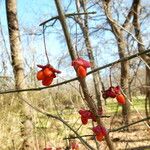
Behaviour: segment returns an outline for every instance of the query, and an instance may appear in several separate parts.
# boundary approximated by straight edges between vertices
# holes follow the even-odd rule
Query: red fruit
[[[117,87],[113,87],[113,89],[115,93],[116,94],[120,94],[121,93],[121,89],[120,86],[115,86]]]
[[[44,86],[48,86],[52,83],[53,79],[53,78],[46,77],[46,79],[45,77],[42,81],[42,83]]]
[[[85,125],[88,123],[88,118],[82,117],[81,118],[82,124]]]
[[[99,141],[103,141],[102,140],[104,136],[101,132],[99,135],[96,135],[96,139]]]
[[[53,73],[49,68],[45,68],[43,72],[46,77],[50,77]]]
[[[89,110],[87,110],[82,109],[78,111],[80,112],[79,113],[82,117],[86,118],[91,119],[91,114],[93,113]]]
[[[105,97],[105,99],[109,97],[114,98],[116,97],[116,94],[114,90],[114,87],[110,87],[110,88],[104,91],[103,90],[103,95],[102,95],[104,99]]]
[[[125,97],[121,94],[120,94],[116,96],[116,98],[119,104],[125,104]]]
[[[90,62],[85,60],[82,58],[78,58],[73,61],[72,62],[72,67],[73,65],[76,69],[77,68],[80,66],[84,66],[82,67],[87,68],[91,67],[91,63]]]
[[[103,126],[97,125],[96,127],[92,127],[94,128],[92,129],[95,134],[97,135],[102,134],[104,136],[106,136],[107,132],[105,128]]]
[[[37,79],[39,80],[43,80],[45,76],[44,75],[43,71],[41,70],[37,72]]]
[[[71,146],[72,150],[79,150],[79,146],[77,142],[76,143],[75,141],[71,143]]]
[[[77,73],[80,78],[85,78],[86,77],[86,73],[87,73],[85,68],[81,66],[80,65],[77,69]]]

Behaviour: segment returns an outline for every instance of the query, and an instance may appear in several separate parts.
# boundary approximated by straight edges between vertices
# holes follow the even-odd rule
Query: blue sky
[[[37,33],[41,32],[42,27],[39,26],[40,23],[52,17],[57,15],[56,6],[55,8],[54,0],[18,0],[17,2],[18,16],[19,23],[21,31],[22,44],[24,57],[30,62],[33,54],[34,52],[35,58],[35,64],[39,63],[43,64],[47,62],[46,61],[44,53],[43,41],[42,36],[30,36],[22,35],[26,32],[37,32]],[[57,61],[62,54],[64,53],[68,53],[67,47],[65,41],[63,41],[64,38],[62,30],[61,30],[59,22],[57,22],[54,28],[49,28],[45,31],[49,32],[49,33],[46,40],[47,42],[47,47],[49,55],[52,65],[56,66]],[[97,39],[94,38],[96,37],[92,37],[92,43],[93,47],[98,46],[99,51],[100,55],[98,59],[98,64],[101,65],[105,64],[114,60],[118,58],[117,51],[117,47],[112,44],[108,43],[109,44],[103,43],[107,39],[108,42],[113,36],[109,33],[111,32],[106,32],[108,33],[105,33]],[[1,12],[0,14],[0,18],[5,35],[5,39],[8,44],[8,38],[7,25],[5,9],[5,2],[6,1],[2,0],[0,2],[0,8]],[[65,66],[70,65],[70,60],[67,61],[69,62],[64,61],[65,71],[63,72],[67,73],[70,68]],[[63,0],[63,6],[67,6],[69,1],[70,0]],[[74,12],[74,6],[72,5],[68,11],[69,12]],[[55,34],[56,31],[60,33],[61,33],[61,35]],[[127,0],[129,1],[127,2],[131,4],[131,1]],[[9,45],[7,44],[8,49],[9,49]]]

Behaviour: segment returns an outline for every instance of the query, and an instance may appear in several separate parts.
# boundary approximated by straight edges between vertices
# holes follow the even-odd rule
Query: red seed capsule
[[[49,78],[47,77],[42,80],[42,84],[45,86],[48,86],[52,83],[53,79],[54,78]]]
[[[43,72],[46,77],[50,77],[53,73],[49,68],[45,68]]]
[[[101,142],[104,137],[105,136],[101,133],[97,135],[96,134],[96,139]]]
[[[116,96],[116,98],[119,104],[125,104],[125,97],[121,94],[120,94]]]
[[[85,125],[88,123],[88,118],[82,117],[81,118],[82,124]]]
[[[86,73],[87,73],[85,68],[83,66],[79,66],[77,70],[77,73],[80,78],[85,78],[86,77]]]
[[[37,79],[39,80],[43,80],[45,76],[44,75],[43,71],[41,70],[37,72]]]

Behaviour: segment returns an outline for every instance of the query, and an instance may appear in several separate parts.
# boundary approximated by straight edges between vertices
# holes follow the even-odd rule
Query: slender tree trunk
[[[146,93],[145,104],[145,108],[146,116],[149,117],[150,115],[150,56],[145,54],[141,56],[143,60],[147,63],[145,67],[146,67]],[[141,4],[140,6],[141,0],[134,0],[133,15],[133,24],[135,32],[135,35],[138,40],[142,43],[143,43],[142,35],[141,30],[140,20],[139,18],[141,6]],[[138,48],[139,52],[141,52],[145,50],[145,46],[139,43],[138,44]],[[150,122],[148,122],[149,123],[150,125]]]
[[[66,40],[69,52],[72,59],[73,60],[77,58],[76,53],[75,55],[75,51],[72,44],[71,38],[69,33],[68,28],[65,17],[63,10],[61,6],[60,0],[55,0],[55,2],[59,16],[60,22],[62,26],[63,30]],[[85,99],[91,111],[93,112],[97,119],[97,123],[104,126],[102,120],[98,117],[98,113],[96,107],[92,98],[89,93],[89,91],[85,80],[83,79],[79,79]],[[106,137],[105,138],[105,139],[110,150],[114,150],[114,148],[109,136],[109,134],[108,133]],[[93,149],[92,146],[91,149]]]
[[[114,35],[117,41],[119,57],[122,58],[126,56],[126,46],[127,48],[126,42],[124,38],[122,29],[118,26],[117,25],[117,24],[116,20],[113,19],[112,14],[110,8],[110,0],[106,1],[103,1],[103,5],[106,16],[109,24],[110,24],[112,31],[112,32]],[[128,98],[129,94],[129,80],[128,82],[129,78],[129,62],[127,61],[123,62],[121,62],[121,80],[120,78],[121,87],[123,88],[123,92],[127,95]],[[122,112],[125,125],[127,125],[129,123],[130,115],[130,104],[127,98],[126,100],[126,104],[124,105],[123,106]],[[126,23],[127,25],[127,22]]]
[[[92,70],[96,68],[96,65],[94,57],[92,48],[89,36],[88,20],[88,14],[85,14],[84,20],[79,16],[75,18],[76,23],[78,23],[81,29],[83,34],[86,47],[89,59],[92,65],[91,64],[91,68]],[[95,91],[96,98],[97,100],[97,104],[99,109],[102,109],[102,98],[103,100],[101,93],[102,89],[101,82],[102,84],[100,76],[99,71],[92,74],[93,75],[93,79]],[[87,13],[86,8],[86,1],[82,2],[80,2],[83,9],[85,13]],[[79,13],[79,7],[77,3],[76,5],[78,6],[76,6]]]
[[[120,80],[121,86],[123,90],[123,91],[128,98],[129,96],[129,62],[127,61],[123,62],[121,62],[121,78]],[[122,111],[123,118],[125,125],[128,125],[130,117],[130,104],[128,100],[126,98],[126,103],[124,106],[123,104]],[[121,37],[121,39],[118,39],[118,45],[119,55],[120,59],[126,57],[125,51],[126,47],[125,42],[123,39],[122,33],[121,32],[119,37]]]
[[[22,89],[26,87],[25,82],[24,68],[23,63],[23,59],[21,49],[21,44],[19,30],[17,15],[16,2],[16,0],[6,0],[6,9],[8,25],[9,36],[11,53],[12,63],[13,70],[14,74],[15,80],[16,89]],[[23,139],[23,143],[22,150],[31,150],[35,149],[33,147],[32,133],[33,131],[32,122],[31,111],[29,107],[29,106],[22,102],[21,103],[21,120],[22,124],[21,131],[21,135]],[[19,95],[19,96],[24,98],[27,96],[25,92],[24,94]]]

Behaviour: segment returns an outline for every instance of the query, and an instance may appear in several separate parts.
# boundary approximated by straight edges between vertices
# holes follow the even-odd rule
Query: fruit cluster
[[[96,118],[94,114],[89,110],[82,109],[80,110],[79,111],[80,116],[81,114],[81,118],[82,124],[86,125],[87,124],[89,119],[90,119],[95,122],[96,122]],[[98,113],[100,115],[102,115],[102,110],[99,110]]]
[[[70,146],[71,150],[79,150],[79,145],[76,141],[72,141],[70,144]]]
[[[87,68],[91,67],[91,63],[87,61],[82,58],[79,58],[75,59],[73,62],[72,60],[72,65],[75,69],[77,73],[77,75],[81,78],[85,78],[87,73]]]
[[[96,139],[99,141],[103,141],[101,140],[107,135],[107,131],[106,130],[103,126],[97,125],[97,126],[92,128],[92,130],[95,134],[96,135]]]
[[[108,87],[110,88],[104,91],[102,91],[103,95],[102,94],[103,98],[107,99],[108,97],[112,98],[116,98],[116,100],[117,100],[119,104],[125,104],[126,103],[125,98],[121,92],[121,90],[120,86],[115,86],[117,87],[110,86],[112,87]]]
[[[40,68],[41,68],[41,70],[37,72],[37,78],[38,80],[42,80],[42,85],[47,86],[49,86],[52,82],[55,77],[56,79],[56,73],[61,73],[61,71],[55,69],[49,64],[48,64],[44,66],[40,65],[36,65]],[[88,69],[91,65],[90,62],[87,61],[82,58],[78,58],[72,61],[72,65],[75,69],[77,73],[78,77],[83,78],[85,78],[87,74],[87,67]]]
[[[96,122],[96,118],[94,114],[89,110],[81,109],[80,111],[79,109],[79,113],[81,116],[81,120],[83,125],[86,125],[87,124],[89,119],[90,119],[95,122]],[[102,140],[106,135],[107,134],[106,130],[103,126],[97,125],[99,126],[93,127],[92,131],[95,133],[96,137],[96,138],[98,141],[102,141]],[[99,110],[98,113],[100,115],[102,115],[102,110]]]
[[[36,65],[40,68],[41,68],[41,70],[37,72],[37,78],[38,80],[42,80],[42,84],[45,86],[49,86],[52,82],[55,77],[56,79],[56,73],[61,73],[61,71],[55,69],[49,64],[44,66],[40,65]]]
[[[45,86],[49,86],[52,82],[55,77],[56,79],[56,73],[61,73],[61,71],[57,70],[54,68],[49,64],[48,64],[44,66],[40,65],[37,65],[41,70],[37,72],[37,78],[38,80],[42,80],[42,84]],[[78,77],[82,79],[86,77],[87,73],[87,68],[91,67],[91,63],[88,61],[87,61],[82,58],[78,58],[72,61],[72,65],[76,71]],[[119,86],[113,87],[112,85],[111,87],[104,91],[102,91],[103,95],[102,94],[103,98],[107,99],[108,97],[115,98],[116,98],[119,104],[125,104],[125,98],[121,92],[121,90]],[[85,125],[87,124],[89,119],[90,119],[94,122],[96,122],[96,116],[89,110],[82,109],[78,111],[81,116],[81,120],[83,125]],[[107,131],[106,131],[105,127],[101,126],[102,125],[97,125],[97,126],[92,128],[92,130],[94,133],[98,141],[102,141],[103,138],[107,135]],[[74,144],[73,143],[72,150],[77,150],[79,149],[78,145]],[[102,115],[102,109],[100,110],[98,110],[98,115]],[[52,148],[44,148],[44,150],[52,150]],[[61,148],[56,148],[56,150],[61,150]]]

